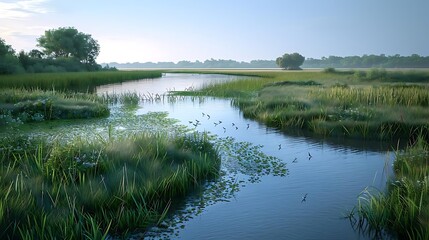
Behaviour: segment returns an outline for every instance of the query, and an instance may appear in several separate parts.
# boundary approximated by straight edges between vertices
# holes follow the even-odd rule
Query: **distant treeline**
[[[118,62],[104,63],[101,65],[106,66],[120,68],[277,68],[276,62],[273,60],[253,60],[249,62],[241,62],[233,60],[226,60],[218,59],[220,60],[210,59],[203,62],[199,61],[198,60],[194,62],[188,61],[180,61],[176,63],[172,62],[156,62],[158,63],[151,62],[139,63],[141,62],[127,63],[116,63]]]
[[[397,55],[389,56],[383,55],[373,55],[353,56],[341,57],[335,56],[323,57],[320,59],[307,58],[302,65],[303,68],[384,68],[429,68],[429,56],[425,57],[415,54],[408,56],[403,56]],[[254,60],[247,62],[231,60],[215,59],[210,59],[210,60],[190,62],[192,61],[180,61],[176,63],[172,62],[148,62],[142,63],[138,62],[130,63],[120,63],[114,62],[101,64],[107,66],[119,68],[278,68],[278,66],[274,60]]]
[[[372,55],[354,56],[340,57],[336,56],[322,57],[322,59],[316,59],[310,58],[306,59],[302,67],[307,68],[429,68],[429,56],[424,57],[416,54],[409,56],[401,56],[399,55],[387,56],[383,54],[381,55]]]

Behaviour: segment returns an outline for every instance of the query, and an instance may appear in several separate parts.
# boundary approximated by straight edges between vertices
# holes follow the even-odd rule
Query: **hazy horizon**
[[[408,56],[412,54],[429,55],[427,44],[429,40],[429,15],[425,14],[429,7],[429,1],[419,0],[408,2],[399,0],[359,1],[292,1],[271,0],[201,1],[197,2],[189,0],[175,1],[123,1],[114,3],[98,0],[87,1],[19,0],[0,0],[0,36],[17,51],[23,50],[28,51],[36,47],[36,39],[44,34],[44,30],[72,26],[82,32],[90,34],[99,42],[101,49],[97,62],[116,62],[120,63],[145,62],[153,62],[204,61],[208,59],[229,59],[248,62],[252,60],[272,60],[284,53],[298,52],[307,58],[318,58],[332,56],[348,56],[370,54],[378,55],[383,54]]]

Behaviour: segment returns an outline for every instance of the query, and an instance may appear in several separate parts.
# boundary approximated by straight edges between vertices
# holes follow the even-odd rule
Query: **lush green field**
[[[80,72],[58,73],[47,73],[25,74],[4,75],[0,75],[0,88],[15,88],[36,89],[47,90],[66,91],[89,92],[93,92],[96,86],[105,84],[118,83],[130,80],[134,80],[148,78],[154,78],[161,77],[162,73],[161,71],[106,71],[102,72]]]

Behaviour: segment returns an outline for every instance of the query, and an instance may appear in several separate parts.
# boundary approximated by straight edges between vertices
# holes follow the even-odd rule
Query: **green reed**
[[[79,72],[57,73],[45,73],[27,74],[5,75],[0,75],[0,88],[15,88],[36,89],[66,91],[93,92],[95,91],[96,86],[108,84],[124,82],[123,81],[151,78],[156,78],[161,77],[162,73],[161,71],[114,71],[110,72]]]
[[[373,87],[375,86],[355,87],[333,87],[326,89],[315,89],[309,92],[309,97],[320,99],[322,101],[326,102],[331,101],[335,101],[344,106],[362,105],[367,106],[393,106],[397,105],[406,106],[421,106],[425,107],[429,105],[429,86],[421,86],[413,85],[409,86],[405,85],[394,85],[392,86],[381,86]]]
[[[136,229],[143,229],[158,222],[164,217],[173,199],[184,196],[195,186],[207,179],[218,175],[220,161],[216,151],[208,141],[207,137],[196,133],[188,135],[172,137],[164,134],[143,134],[119,136],[109,140],[101,138],[97,140],[86,141],[80,138],[65,143],[61,142],[48,143],[40,142],[37,147],[32,149],[10,148],[1,148],[2,154],[0,170],[0,237],[5,238],[43,239],[62,238],[78,238],[82,236],[99,239],[117,234],[125,234]]]
[[[357,206],[351,214],[351,219],[356,226],[372,235],[376,237],[382,237],[385,231],[401,239],[428,239],[429,235],[429,153],[427,143],[420,138],[417,142],[415,146],[409,148],[403,152],[397,152],[396,160],[394,164],[395,178],[388,183],[387,192],[381,192],[375,189],[368,188],[363,191],[359,197]]]

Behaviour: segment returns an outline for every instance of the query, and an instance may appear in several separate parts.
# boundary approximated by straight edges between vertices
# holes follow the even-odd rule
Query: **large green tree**
[[[76,29],[72,27],[68,27],[66,28],[62,28],[47,30],[44,35],[37,39],[38,43],[38,46],[42,48],[44,53],[51,57],[58,58],[74,58],[78,60],[83,63],[95,64],[95,60],[99,53],[100,47],[97,41],[91,37],[91,35],[80,32]]]
[[[300,66],[302,65],[305,59],[306,58],[298,53],[287,54],[287,53],[282,56],[283,57],[278,57],[276,60],[276,64],[280,67],[284,69],[293,70],[301,70]]]

